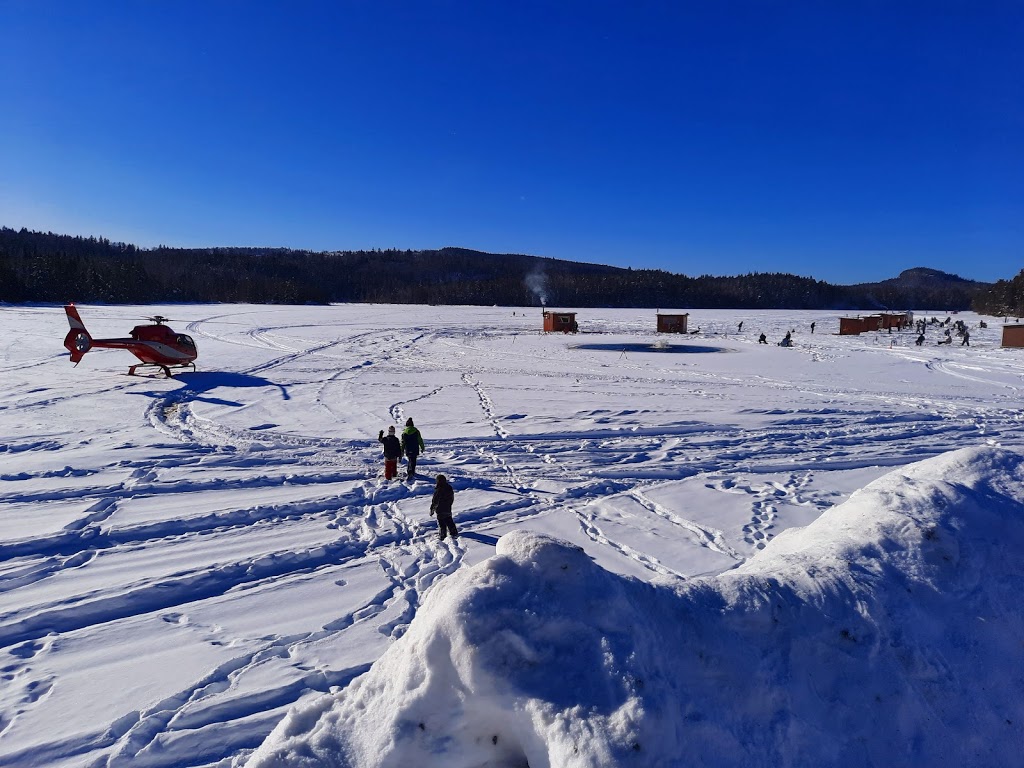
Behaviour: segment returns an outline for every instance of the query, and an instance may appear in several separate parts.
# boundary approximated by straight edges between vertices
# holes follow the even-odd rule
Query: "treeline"
[[[304,303],[353,302],[583,307],[754,308],[904,309],[914,307],[969,309],[976,283],[934,281],[904,290],[893,281],[867,286],[838,286],[804,277],[775,273],[754,273],[732,277],[690,277],[659,270],[635,270],[522,255],[495,255],[461,248],[317,252],[274,248],[142,248],[97,237],[83,237],[1,228],[0,233],[0,302],[164,303],[189,302]]]
[[[1000,280],[995,283],[987,290],[981,292],[975,297],[974,304],[975,310],[981,313],[997,316],[1013,316],[1017,318],[1024,316],[1024,269],[1017,276],[1009,280]]]

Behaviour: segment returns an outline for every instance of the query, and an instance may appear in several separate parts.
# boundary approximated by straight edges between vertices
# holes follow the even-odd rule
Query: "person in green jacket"
[[[407,479],[412,479],[415,475],[416,464],[418,456],[424,449],[424,445],[422,437],[418,429],[414,425],[412,417],[407,419],[405,428],[402,433],[401,440],[402,449],[408,460],[408,466]]]

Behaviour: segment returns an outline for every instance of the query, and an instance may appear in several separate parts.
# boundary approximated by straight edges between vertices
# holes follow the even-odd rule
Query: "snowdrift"
[[[248,765],[443,768],[621,766],[1002,766],[1024,755],[1024,566],[1024,456],[987,446],[956,451],[888,474],[805,527],[785,532],[744,565],[716,578],[669,584],[649,584],[602,570],[579,547],[524,531],[501,537],[494,557],[435,586],[407,633],[360,678],[343,691],[294,709],[251,757]]]

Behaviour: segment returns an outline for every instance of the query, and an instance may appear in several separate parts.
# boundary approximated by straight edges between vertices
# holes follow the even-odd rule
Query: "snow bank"
[[[964,449],[891,473],[858,492],[807,527],[785,532],[745,565],[718,577],[677,584],[650,584],[601,570],[581,548],[523,530],[500,538],[495,557],[451,576],[433,589],[405,636],[346,690],[292,711],[251,758],[249,766],[414,766],[418,768],[630,766],[1008,765],[1024,752],[1024,624],[1020,593],[1024,583],[1024,456],[994,448]]]

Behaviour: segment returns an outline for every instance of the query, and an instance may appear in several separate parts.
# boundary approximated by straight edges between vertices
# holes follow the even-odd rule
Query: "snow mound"
[[[785,532],[745,565],[717,577],[677,584],[652,584],[606,572],[576,546],[522,530],[500,538],[495,557],[446,579],[432,591],[407,632],[365,674],[343,691],[295,708],[251,757],[250,766],[574,768],[578,766],[994,766],[1012,763],[1024,752],[1024,566],[1024,456],[989,447],[956,451],[888,474],[804,528]]]

